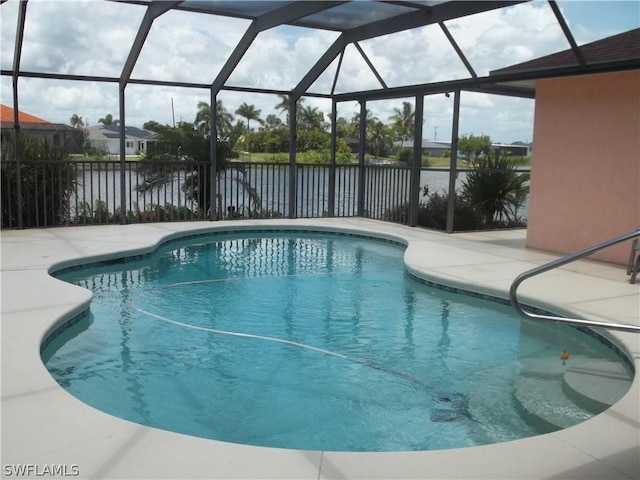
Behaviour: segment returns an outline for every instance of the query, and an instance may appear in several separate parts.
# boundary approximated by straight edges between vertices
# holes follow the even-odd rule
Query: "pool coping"
[[[122,256],[151,253],[160,243],[182,236],[220,231],[267,230],[299,230],[332,231],[378,237],[406,244],[405,263],[409,272],[427,281],[484,295],[507,299],[509,285],[517,274],[557,257],[550,254],[524,248],[525,231],[477,232],[452,235],[361,218],[221,221],[2,231],[2,449],[3,477],[15,476],[12,465],[31,465],[31,477],[41,478],[45,467],[53,465],[77,466],[78,478],[559,478],[640,478],[638,455],[640,448],[640,380],[636,374],[631,390],[614,406],[586,422],[561,431],[514,441],[477,447],[420,452],[364,453],[304,451],[247,446],[203,439],[138,425],[106,414],[80,402],[56,384],[40,360],[40,346],[47,336],[63,323],[86,310],[92,297],[87,291],[52,278],[48,272],[90,261],[103,261]],[[598,320],[640,324],[640,285],[629,285],[624,267],[583,260],[522,284],[521,301],[546,309]],[[637,372],[640,367],[640,339],[631,333],[606,333],[632,360]]]

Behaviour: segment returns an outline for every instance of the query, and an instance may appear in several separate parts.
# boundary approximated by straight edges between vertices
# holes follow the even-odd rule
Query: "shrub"
[[[436,192],[432,194],[427,194],[428,200],[420,204],[418,219],[418,224],[425,227],[442,230],[446,230],[446,226],[448,199],[448,194]],[[482,224],[475,209],[461,196],[456,196],[454,207],[454,223],[453,228],[457,231],[463,231],[476,230],[481,228]]]
[[[481,218],[484,227],[487,228],[524,223],[518,215],[518,210],[524,203],[529,193],[529,174],[516,172],[516,162],[511,159],[504,153],[489,152],[484,157],[477,159],[475,169],[468,173],[462,185],[462,197],[475,208]]]
[[[77,180],[76,168],[69,153],[63,148],[52,144],[47,141],[40,141],[24,134],[20,136],[19,145],[21,161],[20,168],[21,194],[18,195],[17,187],[18,173],[15,161],[15,143],[10,137],[2,140],[0,148],[1,152],[0,174],[2,187],[2,227],[15,227],[19,225],[18,204],[22,206],[22,223],[25,227],[34,226],[52,226],[68,222],[70,217],[69,201],[76,188]]]
[[[413,154],[413,149],[409,148],[403,148],[399,151],[398,156],[398,161],[403,163],[407,163],[407,164],[411,162]]]

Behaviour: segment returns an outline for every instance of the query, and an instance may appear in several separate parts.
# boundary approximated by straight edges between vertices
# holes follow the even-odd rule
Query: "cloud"
[[[226,19],[189,12],[169,11],[155,20],[132,73],[132,78],[211,84],[217,74],[248,26],[249,21],[230,18]]]
[[[21,65],[21,69],[26,70],[75,74],[116,76],[120,74],[145,9],[139,6],[118,4],[110,2],[81,1],[63,2],[35,1],[28,4],[26,18]]]
[[[506,9],[494,10],[446,22],[447,26],[478,75],[486,75],[490,71],[568,48],[567,42],[549,6],[545,3],[533,2],[517,5]]]

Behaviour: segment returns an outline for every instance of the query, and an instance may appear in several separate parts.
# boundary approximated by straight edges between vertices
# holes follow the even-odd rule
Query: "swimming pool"
[[[428,287],[407,275],[402,261],[403,247],[370,239],[308,233],[291,235],[256,233],[239,237],[216,235],[163,246],[153,258],[68,271],[60,277],[94,290],[91,314],[53,340],[42,354],[58,382],[83,401],[113,415],[168,430],[239,443],[304,449],[361,451],[424,450],[479,445],[535,435],[557,427],[523,413],[523,401],[514,390],[519,385],[528,393],[535,382],[558,383],[570,365],[593,359],[621,362],[617,354],[594,338],[572,329],[520,322],[506,306]],[[596,413],[578,410],[565,414],[566,427]],[[572,354],[565,366],[558,356],[566,349]],[[558,399],[545,398],[552,405]]]

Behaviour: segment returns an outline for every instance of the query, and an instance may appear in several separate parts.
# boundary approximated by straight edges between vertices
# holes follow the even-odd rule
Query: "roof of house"
[[[20,121],[20,129],[24,132],[33,132],[42,131],[40,132],[53,131],[57,132],[66,131],[80,131],[68,125],[48,122],[43,123],[29,122],[24,122]],[[3,129],[9,130],[14,128],[13,120],[7,121],[2,120],[0,123],[0,128]]]
[[[423,139],[421,149],[446,149],[450,148],[450,142],[440,142]],[[403,146],[407,148],[413,148],[413,140],[403,141],[405,142],[397,141],[394,142],[394,146]]]
[[[40,131],[42,132],[51,131],[49,132],[74,131],[78,130],[66,124],[52,123],[30,114],[18,110],[18,118],[21,130],[25,132],[35,132]],[[9,130],[14,128],[14,109],[4,104],[0,104],[0,128],[3,129]]]
[[[636,59],[640,59],[640,28],[632,30],[579,46],[579,50],[587,65],[613,61]],[[548,55],[490,72],[490,75],[511,73],[578,65],[580,64],[572,48],[563,51]]]
[[[47,124],[51,122],[29,114],[24,112],[18,111],[18,120],[20,124],[26,123]],[[0,104],[0,122],[14,122],[14,110],[13,108],[3,104]]]
[[[94,140],[103,139],[101,140],[120,139],[120,125],[99,125],[88,128],[90,138]],[[156,139],[159,135],[157,133],[136,127],[129,126],[125,126],[125,138],[129,139],[152,140]]]

